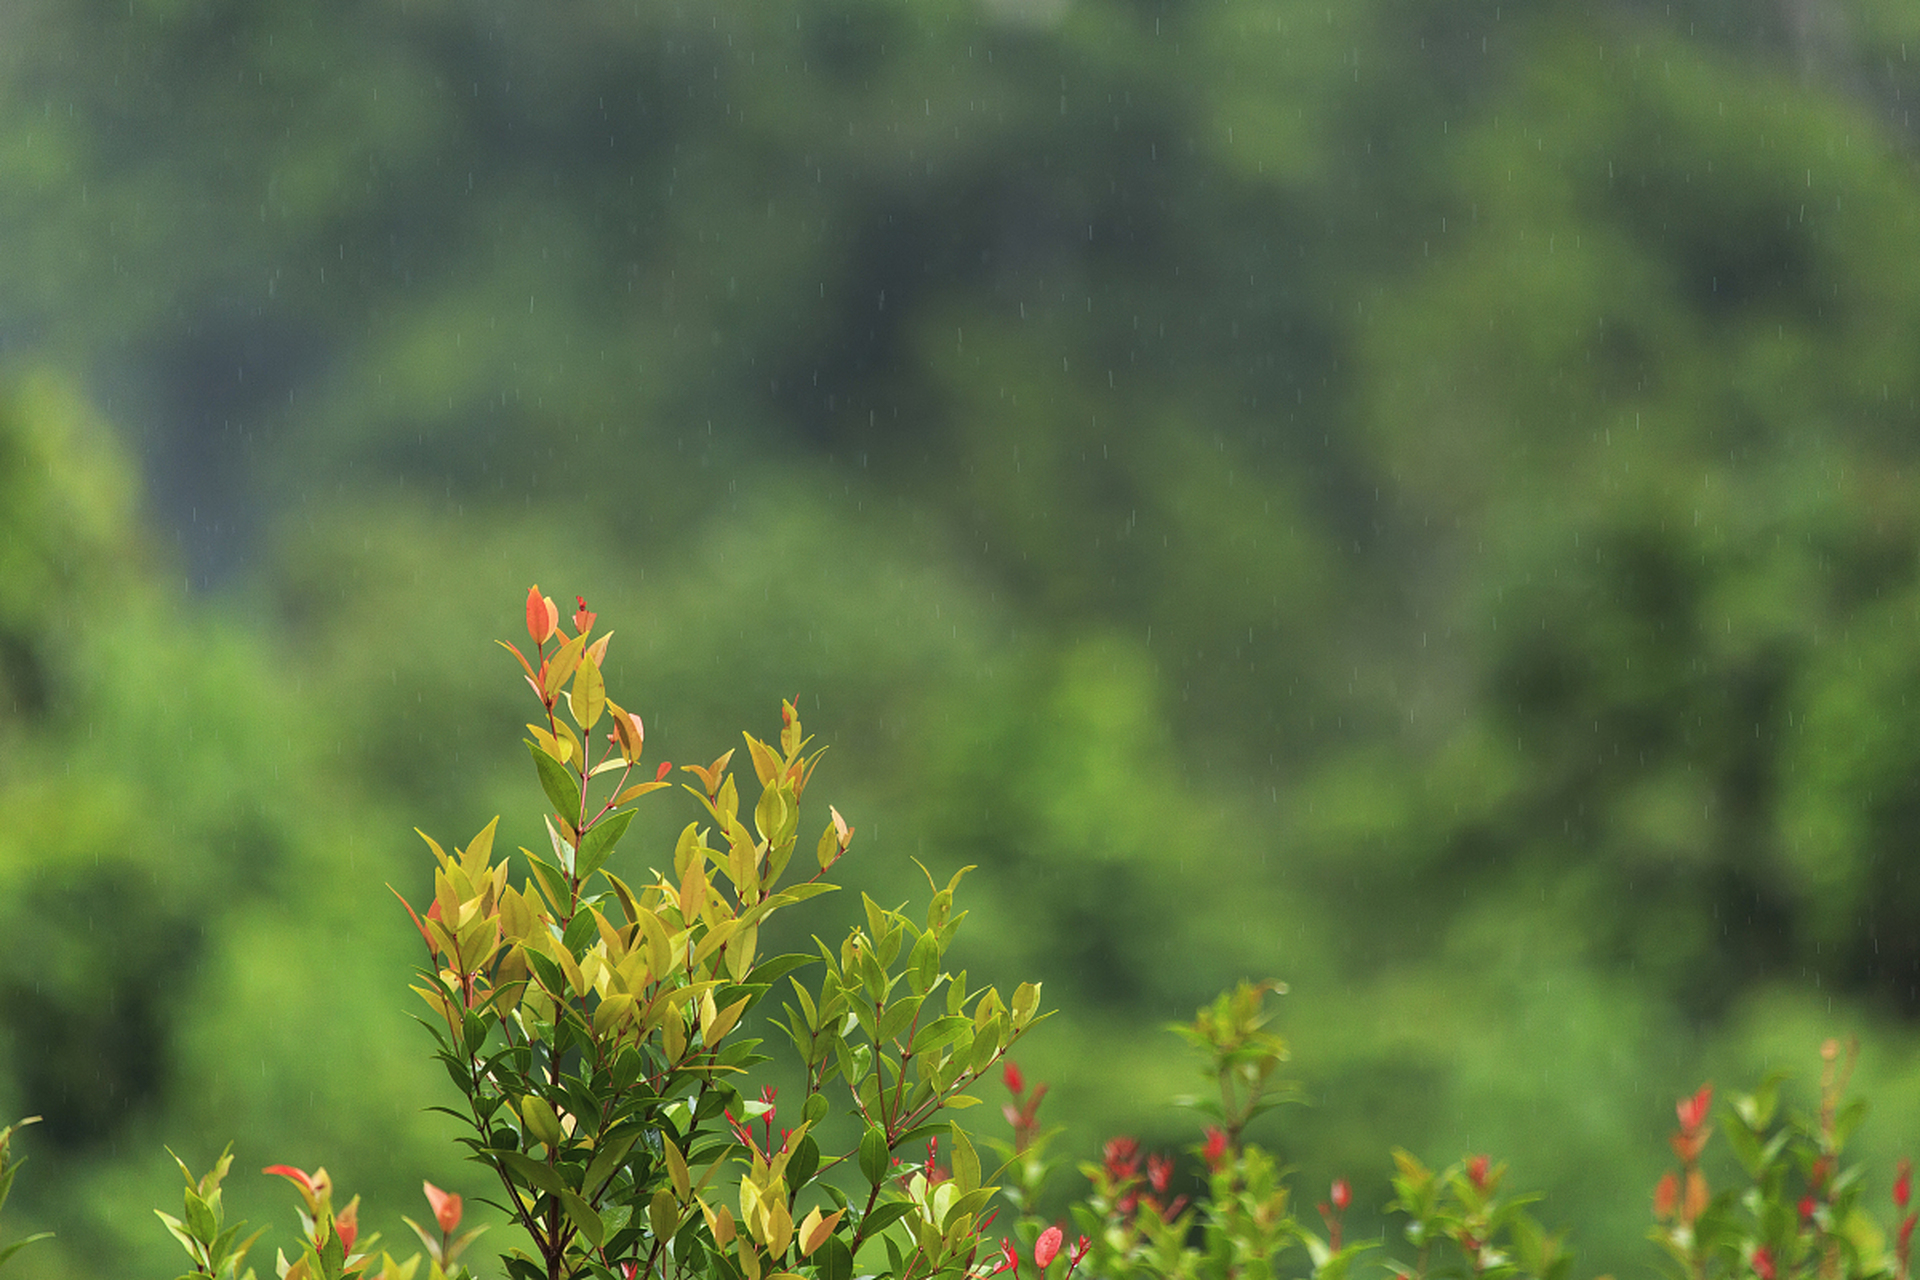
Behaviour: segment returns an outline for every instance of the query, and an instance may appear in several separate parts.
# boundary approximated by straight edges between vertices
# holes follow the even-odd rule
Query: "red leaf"
[[[526,604],[526,623],[529,634],[536,648],[544,644],[551,636],[557,624],[557,613],[551,600],[542,597],[537,584],[530,589]]]
[[[358,1233],[357,1219],[358,1197],[356,1196],[342,1211],[335,1215],[333,1227],[340,1240],[344,1253],[350,1256]]]
[[[460,1195],[443,1191],[429,1182],[423,1182],[423,1187],[437,1222],[444,1234],[451,1235],[458,1227],[462,1214],[462,1199]]]

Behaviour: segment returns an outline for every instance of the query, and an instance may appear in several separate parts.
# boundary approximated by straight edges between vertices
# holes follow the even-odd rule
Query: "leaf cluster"
[[[878,1242],[892,1276],[961,1275],[973,1265],[983,1211],[992,1194],[969,1141],[943,1113],[974,1101],[962,1093],[1038,1019],[1039,987],[1024,983],[1009,1000],[941,967],[962,918],[953,902],[963,871],[935,891],[922,923],[866,899],[865,924],[816,954],[761,955],[760,932],[777,913],[834,889],[823,877],[847,852],[855,829],[831,809],[806,878],[790,878],[802,798],[817,762],[793,702],[783,702],[777,743],[744,736],[759,795],[746,808],[727,753],[707,765],[682,766],[701,811],[646,881],[631,883],[608,866],[641,798],[667,786],[668,763],[649,781],[629,782],[645,748],[642,721],[608,698],[601,670],[611,634],[591,639],[595,617],[581,601],[570,637],[536,586],[526,601],[531,657],[509,645],[545,715],[526,743],[547,801],[548,850],[519,850],[530,874],[515,888],[507,860],[494,858],[496,819],[451,853],[423,833],[436,862],[432,903],[411,913],[432,960],[414,989],[436,1015],[426,1022],[463,1106],[444,1109],[468,1128],[462,1142],[499,1183],[497,1201],[532,1245],[504,1256],[513,1277],[694,1276],[754,1280],[809,1272],[826,1280],[850,1278],[865,1247]],[[747,1079],[770,1055],[739,1028],[784,978],[792,991],[777,1025],[799,1056],[806,1082],[798,1125],[772,1132],[779,1103],[770,1087],[753,1096]],[[860,1124],[857,1146],[824,1152],[818,1131],[838,1097]],[[947,1139],[950,1171],[928,1160],[896,1176],[897,1152]],[[866,1193],[850,1195],[825,1175],[843,1165],[860,1173]],[[794,972],[818,964],[820,980],[810,988]],[[593,731],[605,717],[614,725],[601,745]]]
[[[1823,1046],[1818,1109],[1811,1114],[1782,1106],[1781,1091],[1790,1074],[1776,1069],[1750,1093],[1734,1093],[1721,1105],[1718,1125],[1690,1117],[1683,1099],[1681,1129],[1672,1138],[1682,1169],[1665,1175],[1655,1193],[1656,1225],[1648,1235],[1667,1254],[1675,1280],[1715,1280],[1738,1277],[1862,1280],[1906,1274],[1911,1215],[1890,1235],[1863,1203],[1864,1167],[1844,1162],[1847,1146],[1867,1114],[1867,1101],[1847,1093],[1859,1045],[1829,1040]],[[1745,1178],[1712,1190],[1700,1157],[1713,1133],[1723,1134]],[[1693,1103],[1697,1114],[1712,1094],[1706,1085]],[[1904,1188],[1896,1188],[1896,1205],[1905,1212]]]

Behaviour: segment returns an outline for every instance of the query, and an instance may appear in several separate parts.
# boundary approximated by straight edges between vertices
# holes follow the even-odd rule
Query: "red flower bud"
[[[1761,1280],[1776,1280],[1776,1267],[1769,1251],[1764,1245],[1755,1249],[1752,1260],[1755,1273]]]
[[[1330,1201],[1336,1211],[1344,1212],[1349,1206],[1351,1202],[1351,1188],[1349,1182],[1343,1178],[1336,1178],[1332,1184],[1330,1192]]]
[[[1013,1061],[1009,1060],[1005,1064],[1003,1070],[1003,1081],[1008,1089],[1016,1098],[1025,1092],[1024,1079],[1020,1070]]]
[[[1033,1255],[1036,1266],[1044,1270],[1056,1257],[1061,1247],[1063,1239],[1063,1231],[1057,1226],[1051,1226],[1041,1233],[1036,1242]]]
[[[1217,1127],[1209,1126],[1207,1130],[1207,1139],[1202,1153],[1203,1159],[1212,1172],[1218,1173],[1226,1162],[1228,1155],[1228,1141],[1226,1133]]]
[[[1908,1206],[1911,1193],[1912,1165],[1909,1159],[1903,1158],[1898,1162],[1893,1190],[1893,1199],[1897,1208],[1904,1209]]]
[[[1467,1164],[1467,1176],[1475,1188],[1483,1192],[1487,1189],[1490,1173],[1490,1158],[1483,1154],[1472,1157]]]
[[[1817,1206],[1816,1199],[1812,1195],[1802,1196],[1798,1204],[1798,1212],[1803,1223],[1808,1223],[1813,1220]]]
[[[1712,1086],[1707,1082],[1690,1098],[1681,1099],[1676,1105],[1676,1111],[1683,1135],[1691,1137],[1698,1132],[1707,1118],[1712,1096]]]
[[[674,765],[669,761],[663,761],[657,770],[655,782],[664,780],[672,769]]]
[[[1154,1154],[1147,1157],[1147,1177],[1149,1185],[1157,1195],[1164,1194],[1168,1188],[1173,1167],[1171,1160],[1165,1156]]]

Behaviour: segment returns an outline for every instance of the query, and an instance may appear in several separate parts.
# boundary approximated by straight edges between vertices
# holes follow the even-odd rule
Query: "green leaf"
[[[1023,1030],[1032,1019],[1037,1010],[1041,996],[1041,984],[1032,982],[1023,982],[1016,988],[1011,1004],[1011,1025],[1016,1030]]]
[[[188,1233],[201,1242],[210,1242],[218,1233],[218,1224],[209,1206],[201,1196],[190,1191],[185,1194],[185,1217]]]
[[[933,932],[922,933],[913,946],[908,963],[908,974],[911,990],[918,995],[925,995],[932,987],[938,975],[938,966],[940,957],[939,940]]]
[[[655,1192],[648,1206],[649,1224],[656,1238],[662,1240],[669,1239],[680,1221],[678,1205],[672,1192],[663,1188]]]
[[[981,1175],[979,1159],[966,1135],[956,1124],[950,1127],[949,1163],[954,1181],[962,1194],[969,1193],[979,1188]]]
[[[526,1126],[528,1134],[535,1140],[556,1149],[564,1142],[564,1136],[557,1115],[552,1106],[538,1095],[527,1095],[519,1100],[518,1110]]]
[[[522,847],[521,851],[538,878],[541,888],[548,900],[548,904],[557,913],[564,913],[570,903],[570,890],[564,873],[556,865]]]
[[[893,1201],[878,1206],[862,1220],[861,1227],[864,1234],[869,1238],[878,1232],[907,1216],[914,1206],[910,1201]]]
[[[601,868],[633,820],[636,811],[628,809],[615,812],[591,827],[582,836],[576,863],[576,875],[583,880]]]
[[[916,1055],[929,1055],[964,1036],[972,1030],[972,1020],[966,1017],[949,1015],[936,1020],[919,1029],[913,1040],[911,1048]]]
[[[40,1232],[24,1238],[0,1249],[0,1263],[3,1263],[26,1246],[41,1240],[52,1238],[53,1232]]]
[[[191,1256],[198,1260],[199,1254],[195,1240],[185,1231],[183,1222],[159,1209],[153,1210],[171,1235],[178,1240]]]
[[[973,1042],[970,1066],[976,1075],[984,1073],[1001,1050],[1005,1042],[1006,1030],[1004,1019],[996,1014],[988,1024],[977,1031]]]
[[[605,1241],[605,1226],[599,1214],[577,1193],[569,1189],[562,1189],[559,1193],[559,1198],[570,1219],[597,1249]]]
[[[878,1020],[875,1040],[877,1044],[887,1043],[899,1037],[917,1017],[923,997],[916,995],[902,998],[887,1007]]]
[[[818,957],[802,953],[788,953],[766,959],[754,967],[744,980],[744,985],[756,985],[770,987],[780,978],[801,967],[818,961]],[[798,988],[797,980],[792,980]]]
[[[522,1185],[557,1194],[566,1189],[558,1173],[550,1166],[518,1152],[495,1148],[484,1149],[487,1158],[502,1166]]]
[[[878,1187],[884,1184],[890,1171],[891,1163],[891,1152],[883,1127],[876,1125],[869,1128],[861,1139],[859,1157],[861,1171],[871,1185]]]
[[[768,787],[763,792],[755,807],[754,820],[760,836],[771,845],[780,843],[794,822],[795,811],[782,790],[776,787]]]
[[[1757,1176],[1763,1167],[1763,1159],[1761,1147],[1757,1137],[1742,1124],[1722,1125],[1722,1130],[1736,1157],[1750,1177]]]
[[[853,1260],[849,1246],[836,1233],[815,1253],[815,1260],[818,1267],[817,1280],[852,1280]]]
[[[760,905],[768,912],[799,903],[820,895],[837,891],[838,886],[820,881],[808,881],[791,886],[776,893]]]
[[[787,1186],[795,1192],[810,1182],[819,1165],[820,1154],[818,1144],[811,1135],[803,1135],[793,1148],[786,1170]]]
[[[581,794],[579,785],[566,766],[531,741],[526,742],[532,756],[544,791],[558,813],[570,823],[579,821],[581,806]]]
[[[345,1264],[345,1248],[337,1230],[330,1231],[318,1254],[322,1276],[330,1280],[340,1276]]]
[[[602,1142],[587,1169],[583,1183],[584,1188],[592,1192],[611,1176],[623,1161],[642,1131],[636,1129],[624,1136]]]

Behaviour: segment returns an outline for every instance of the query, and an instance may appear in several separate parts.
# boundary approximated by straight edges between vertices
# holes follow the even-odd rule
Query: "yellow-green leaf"
[[[742,734],[748,745],[757,777],[763,788],[770,786],[779,775],[782,768],[782,761],[777,757],[769,746],[749,734]]]
[[[675,1193],[679,1200],[684,1202],[691,1195],[691,1185],[690,1174],[684,1156],[672,1139],[662,1134],[662,1152]]]
[[[556,1148],[563,1142],[563,1132],[556,1113],[550,1104],[536,1095],[526,1095],[520,1100],[518,1108],[528,1134],[536,1141],[547,1145],[551,1148]]]
[[[585,636],[577,636],[564,644],[549,661],[543,683],[543,695],[550,702],[573,675],[579,664],[584,651]]]
[[[569,1218],[597,1249],[605,1241],[605,1226],[597,1212],[577,1193],[568,1189],[561,1189],[559,1198]]]
[[[499,819],[497,814],[470,842],[462,854],[461,866],[468,876],[476,880],[487,867]]]
[[[599,668],[590,655],[583,655],[578,664],[569,694],[569,705],[575,720],[582,730],[590,730],[600,717],[606,706],[605,683]]]

